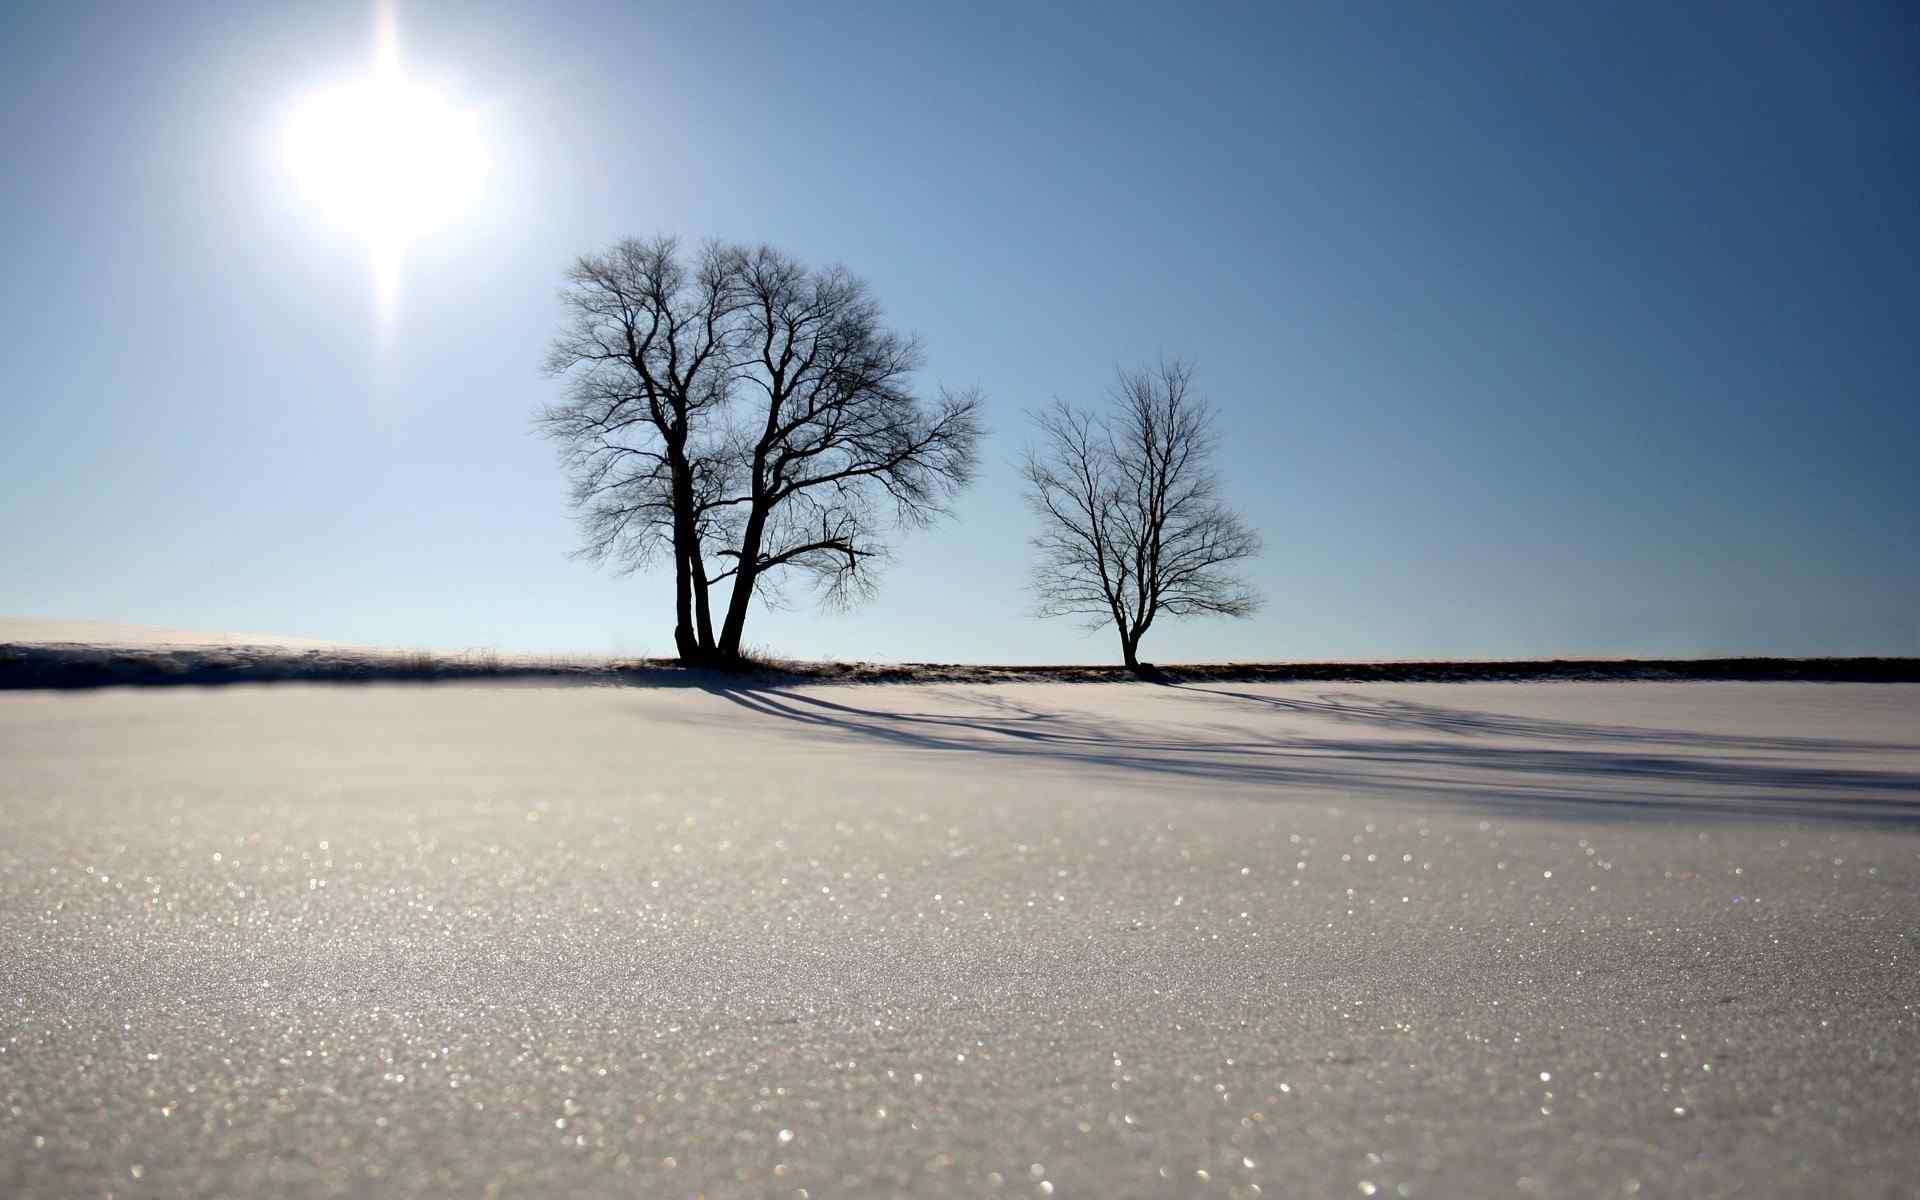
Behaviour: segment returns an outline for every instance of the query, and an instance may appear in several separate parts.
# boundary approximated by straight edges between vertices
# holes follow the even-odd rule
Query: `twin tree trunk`
[[[737,571],[719,637],[715,639],[711,618],[708,581],[697,539],[692,539],[689,551],[678,555],[678,568],[675,641],[679,659],[690,665],[730,666],[740,664],[744,628],[759,569],[745,564]],[[765,518],[758,512],[748,520],[742,546],[743,564],[757,561]]]

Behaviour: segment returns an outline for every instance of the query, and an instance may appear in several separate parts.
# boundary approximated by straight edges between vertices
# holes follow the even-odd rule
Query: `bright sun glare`
[[[365,241],[373,257],[377,299],[383,314],[389,314],[396,298],[401,258],[408,244],[448,223],[473,195],[486,170],[486,157],[476,118],[430,88],[404,77],[400,68],[392,13],[382,6],[374,71],[370,75],[311,95],[297,106],[285,132],[284,149],[287,163],[306,201],[328,222]]]

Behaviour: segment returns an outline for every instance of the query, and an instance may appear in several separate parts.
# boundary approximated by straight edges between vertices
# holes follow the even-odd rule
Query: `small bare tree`
[[[1085,617],[1090,629],[1112,624],[1119,636],[1126,666],[1139,670],[1138,643],[1159,616],[1221,615],[1245,618],[1258,608],[1259,596],[1230,569],[1259,552],[1259,537],[1217,499],[1217,478],[1209,462],[1215,444],[1210,406],[1192,394],[1192,365],[1177,358],[1152,368],[1120,371],[1109,414],[1097,414],[1059,402],[1033,417],[1041,438],[1028,449],[1023,469],[1029,503],[1042,522],[1032,580],[1039,615]]]
[[[918,342],[887,329],[864,283],[840,268],[812,269],[770,248],[708,245],[688,268],[671,239],[619,243],[610,253],[579,259],[562,294],[570,319],[548,356],[548,372],[567,381],[566,399],[542,412],[536,423],[561,446],[584,536],[583,555],[634,569],[670,547],[676,564],[676,643],[683,661],[729,666],[740,661],[744,627],[753,598],[776,598],[779,574],[790,568],[813,581],[823,602],[843,605],[870,594],[892,530],[928,524],[972,477],[980,432],[977,395],[945,392],[929,403],[915,393],[912,378],[924,361]],[[726,580],[732,587],[716,634],[708,591]]]

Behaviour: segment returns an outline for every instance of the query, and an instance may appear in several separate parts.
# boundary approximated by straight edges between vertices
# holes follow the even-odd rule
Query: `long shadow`
[[[1494,736],[1552,740],[1600,740],[1638,744],[1664,744],[1695,748],[1807,754],[1836,753],[1887,753],[1920,754],[1920,743],[1881,742],[1785,736],[1755,736],[1562,721],[1446,707],[1402,699],[1375,699],[1352,693],[1328,693],[1317,699],[1265,695],[1180,684],[1179,692],[1215,696],[1251,703],[1269,709],[1385,728],[1444,733],[1459,736]]]
[[[987,711],[969,714],[885,711],[780,688],[709,685],[704,689],[748,711],[830,733],[920,751],[1009,757],[1070,768],[1102,769],[1203,782],[1434,797],[1548,814],[1593,816],[1658,814],[1810,818],[1920,824],[1920,772],[1827,766],[1752,757],[1759,753],[1917,750],[1911,745],[1729,736],[1624,727],[1615,739],[1608,728],[1417,706],[1411,715],[1390,709],[1371,715],[1342,701],[1330,712],[1309,701],[1295,711],[1449,734],[1453,740],[1279,735],[1249,740],[1243,731],[1195,727],[1196,736],[1051,712],[1006,697],[968,694]],[[1537,727],[1538,738],[1620,740],[1633,748],[1626,751],[1495,745],[1472,736]],[[1265,705],[1271,698],[1252,694],[1216,693]],[[1676,753],[1647,753],[1653,744],[1672,746]]]

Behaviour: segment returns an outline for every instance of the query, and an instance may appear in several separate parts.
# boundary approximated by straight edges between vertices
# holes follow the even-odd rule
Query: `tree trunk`
[[[740,650],[745,621],[757,578],[759,557],[766,517],[766,512],[757,505],[749,517],[743,534],[737,571],[716,650],[717,660],[724,665],[736,665],[740,659]]]
[[[747,607],[755,581],[755,572],[743,567],[736,577],[728,608],[715,650],[716,660],[724,665],[736,665],[740,662],[744,623]]]
[[[701,665],[711,659],[713,652],[710,619],[703,619],[697,628],[695,622],[696,604],[702,618],[707,618],[703,565],[700,561],[698,537],[694,522],[691,471],[682,448],[669,446],[673,494],[673,541],[676,566],[676,611],[675,642],[680,659],[684,665]]]
[[[699,650],[690,619],[690,576],[688,559],[679,546],[680,540],[676,531],[675,544],[676,602],[674,636],[677,653],[683,664],[691,664],[698,660]]]
[[[696,538],[696,542],[691,559],[691,577],[698,644],[703,657],[711,658],[716,654],[710,607],[710,586]]]

